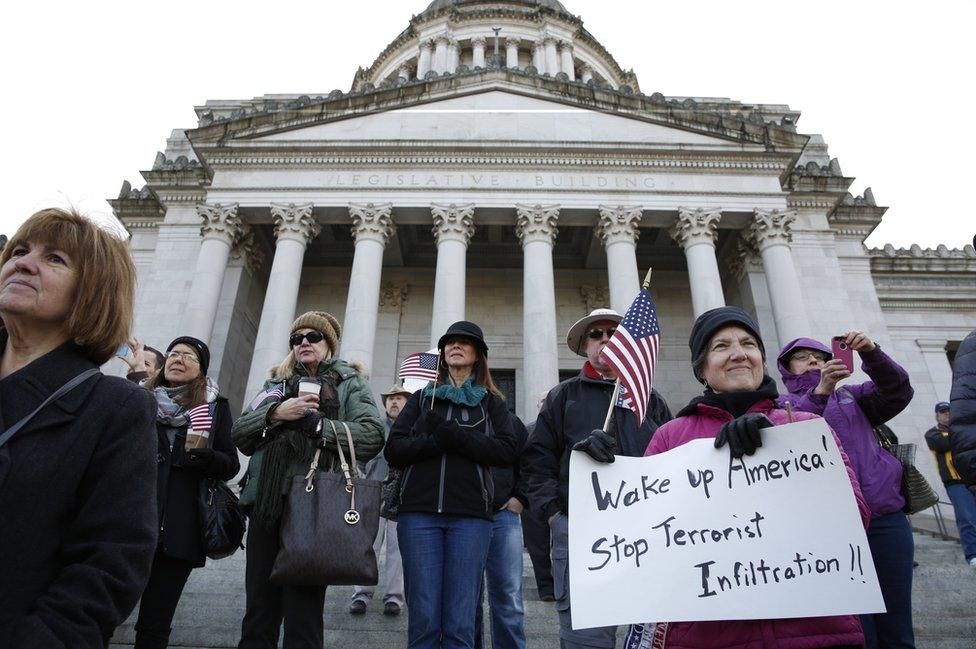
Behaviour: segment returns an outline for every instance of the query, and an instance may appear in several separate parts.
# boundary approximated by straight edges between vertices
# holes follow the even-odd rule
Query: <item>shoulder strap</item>
[[[50,403],[72,390],[89,378],[101,373],[98,368],[92,368],[76,376],[63,385],[46,399],[38,407],[0,435],[0,447],[2,447],[20,430],[28,423],[32,420],[34,416]]]

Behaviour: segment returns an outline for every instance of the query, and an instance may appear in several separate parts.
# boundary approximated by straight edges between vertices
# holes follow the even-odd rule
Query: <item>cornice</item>
[[[867,250],[872,273],[967,273],[976,272],[976,249],[971,245],[967,245],[960,249],[950,249],[943,245],[933,248],[924,249],[916,244],[908,248],[895,248],[890,244],[881,249],[875,248]],[[976,280],[971,281],[976,285]]]
[[[140,229],[157,227],[158,223],[165,217],[165,209],[158,197],[151,188],[145,186],[140,190],[135,190],[128,181],[124,181],[119,194],[117,198],[108,200],[115,216],[128,228]]]

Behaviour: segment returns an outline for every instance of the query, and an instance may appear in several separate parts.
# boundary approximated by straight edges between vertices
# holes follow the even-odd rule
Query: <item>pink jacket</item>
[[[763,620],[748,620],[668,623],[664,646],[670,649],[763,649],[774,647],[781,649],[808,649],[849,645],[862,646],[865,640],[857,615],[844,616]],[[699,402],[696,414],[680,416],[657,429],[646,451],[645,456],[661,453],[696,439],[715,437],[722,425],[733,418],[728,412]],[[862,495],[860,487],[847,456],[835,435],[852,485],[863,524],[867,527],[871,517],[871,512]],[[775,408],[773,401],[765,400],[755,404],[748,412],[762,412],[776,425],[789,423],[787,411]],[[796,421],[818,418],[815,414],[793,412]]]

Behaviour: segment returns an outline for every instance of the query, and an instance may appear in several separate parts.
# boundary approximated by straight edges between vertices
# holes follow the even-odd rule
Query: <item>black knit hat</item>
[[[473,341],[480,350],[487,356],[488,352],[488,347],[484,339],[482,329],[477,325],[468,321],[458,321],[451,325],[445,333],[439,339],[437,345],[438,350],[442,350],[446,340],[452,337],[458,336],[467,338]]]
[[[206,376],[210,360],[210,352],[208,346],[202,341],[193,337],[187,336],[183,336],[175,339],[170,343],[166,350],[167,355],[177,344],[183,344],[191,347],[196,351],[200,364],[201,373]]]
[[[765,360],[765,351],[758,324],[750,315],[739,307],[726,306],[709,310],[699,316],[694,323],[689,340],[689,344],[693,364],[705,355],[709,341],[716,332],[729,325],[738,325],[749,331],[756,339]],[[702,378],[696,376],[700,382],[704,382]]]

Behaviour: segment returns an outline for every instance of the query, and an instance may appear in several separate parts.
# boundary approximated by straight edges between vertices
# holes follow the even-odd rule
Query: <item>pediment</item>
[[[326,142],[354,143],[367,141],[424,143],[453,142],[620,144],[694,150],[727,150],[762,149],[758,145],[659,123],[638,115],[616,114],[570,103],[552,101],[501,90],[490,91],[429,101],[415,105],[352,116],[336,116],[319,123],[261,135],[251,134],[245,138],[248,142],[295,146]]]

